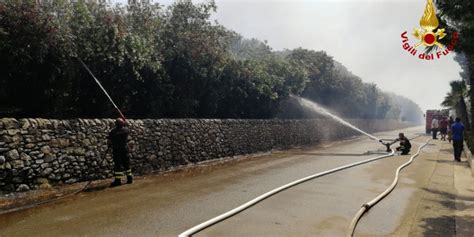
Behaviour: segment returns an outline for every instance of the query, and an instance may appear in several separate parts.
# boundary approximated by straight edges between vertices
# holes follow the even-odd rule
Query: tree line
[[[420,108],[411,100],[381,91],[375,84],[364,82],[325,52],[300,48],[275,52],[264,40],[248,39],[210,19],[212,13],[216,11],[216,4],[212,2],[194,4],[190,1],[178,1],[167,7],[156,4],[141,3],[130,5],[109,5],[105,3],[72,2],[59,0],[40,4],[29,1],[4,0],[0,4],[0,115],[18,117],[50,117],[59,118],[82,117],[105,117],[118,116],[113,108],[78,59],[82,59],[99,79],[128,118],[273,118],[285,113],[285,103],[292,94],[310,99],[335,110],[344,117],[357,118],[390,118],[418,122],[422,116]],[[406,116],[404,111],[410,111]]]

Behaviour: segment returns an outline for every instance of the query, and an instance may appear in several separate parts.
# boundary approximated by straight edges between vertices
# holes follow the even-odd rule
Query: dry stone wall
[[[227,119],[223,120],[209,119],[163,119],[155,120],[146,119],[142,120],[128,120],[131,131],[131,162],[135,174],[145,174],[155,171],[162,171],[207,160],[266,151],[277,148],[287,148],[293,146],[316,144],[326,140],[332,140],[357,135],[353,130],[332,120],[237,120]],[[2,118],[0,122],[0,192],[23,191],[40,187],[59,184],[69,184],[81,181],[100,179],[111,177],[113,164],[111,155],[107,150],[107,135],[114,125],[114,119],[86,119],[64,120],[36,119],[20,119]],[[370,132],[389,130],[410,126],[410,124],[387,120],[348,120],[363,130]]]

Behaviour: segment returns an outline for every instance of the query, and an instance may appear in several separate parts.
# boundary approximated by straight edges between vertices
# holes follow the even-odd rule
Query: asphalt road
[[[368,151],[385,150],[381,145],[362,136],[356,139],[302,149],[295,149],[231,162],[224,164],[164,175],[139,178],[134,184],[92,192],[85,192],[61,201],[27,210],[0,216],[0,236],[176,236],[187,229],[236,207],[269,190],[306,176],[378,155],[357,155]],[[195,236],[345,236],[350,221],[361,205],[373,198],[391,183],[397,167],[408,160],[410,156],[395,156],[316,179],[282,192],[224,221],[201,232]],[[390,196],[375,207],[359,223],[355,236],[384,236],[389,235],[404,236],[409,230],[409,225],[420,189],[428,181],[435,162],[429,162],[430,155],[438,152],[427,146],[419,160],[402,172],[400,184]],[[405,129],[408,138],[423,132],[424,127]],[[396,138],[398,130],[376,134],[381,138]],[[428,137],[420,137],[412,141],[414,154],[419,145],[426,141]],[[335,153],[348,153],[341,156]]]

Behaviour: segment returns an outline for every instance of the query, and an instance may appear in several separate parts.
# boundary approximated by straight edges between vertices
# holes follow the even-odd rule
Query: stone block
[[[18,192],[26,192],[30,190],[30,187],[28,185],[24,184],[20,184],[16,190]]]
[[[46,155],[46,154],[50,154],[51,152],[51,148],[48,146],[44,146],[42,147],[41,148],[41,152]]]
[[[12,167],[15,169],[22,169],[24,166],[24,162],[21,160],[13,160],[11,163]]]
[[[15,149],[8,151],[5,155],[7,161],[9,161],[16,160],[20,158],[20,156],[17,150]]]

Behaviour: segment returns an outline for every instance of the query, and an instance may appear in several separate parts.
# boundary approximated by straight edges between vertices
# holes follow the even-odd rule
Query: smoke
[[[332,56],[365,82],[374,83],[384,91],[390,91],[414,100],[424,109],[438,108],[444,96],[449,90],[449,81],[459,78],[460,67],[453,59],[453,54],[436,61],[424,61],[409,55],[403,50],[400,35],[403,31],[409,31],[418,26],[426,4],[426,0],[406,1],[364,1],[360,0],[328,1],[288,1],[269,0],[239,1],[217,0],[217,13],[213,16],[218,22],[248,38],[256,38],[260,40],[267,40],[270,46],[275,50],[293,49],[301,47],[318,51],[323,50]]]

